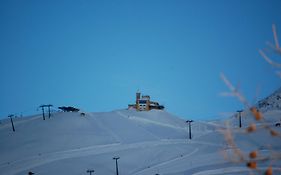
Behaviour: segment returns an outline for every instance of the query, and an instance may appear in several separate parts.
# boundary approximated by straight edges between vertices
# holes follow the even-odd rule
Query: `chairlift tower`
[[[50,107],[54,106],[50,104],[46,105],[42,105],[38,107],[42,108],[43,120],[45,120],[45,107],[49,108],[48,109],[48,115],[49,119],[51,115],[50,111]]]
[[[13,123],[13,119],[11,118],[15,115],[10,115],[8,116],[10,119],[13,131],[14,132],[15,132],[15,128]]]
[[[44,106],[48,107],[48,117],[50,118],[51,117],[50,108],[51,107],[53,107],[53,105],[49,104]]]
[[[45,116],[44,109],[45,105],[40,105],[42,106],[38,106],[42,109],[43,120],[45,120]]]
[[[92,175],[92,173],[96,172],[92,169],[88,169],[86,172],[90,174],[91,175]]]
[[[241,128],[242,127],[241,114],[243,111],[244,110],[237,110],[239,119],[239,127]]]
[[[118,159],[120,159],[120,157],[113,157],[114,161],[115,159],[116,165],[116,175],[119,175],[118,168]]]
[[[193,120],[187,120],[186,123],[188,123],[189,129],[189,139],[192,139],[191,134],[191,122],[193,122]]]

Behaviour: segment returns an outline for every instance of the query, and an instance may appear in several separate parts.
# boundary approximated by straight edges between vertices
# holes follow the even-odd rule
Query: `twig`
[[[280,46],[279,48],[278,36],[277,38],[277,32],[275,24],[272,24],[272,29],[274,37],[275,45],[277,50],[279,50]]]
[[[237,87],[236,89],[223,73],[220,74],[221,78],[226,85],[230,90],[234,97],[235,95],[239,100],[240,101],[247,107],[248,107],[249,109],[250,105],[247,101],[245,97],[237,90]]]
[[[281,68],[281,64],[273,61],[260,49],[259,52],[260,54],[265,60],[266,61],[273,66],[279,68]]]

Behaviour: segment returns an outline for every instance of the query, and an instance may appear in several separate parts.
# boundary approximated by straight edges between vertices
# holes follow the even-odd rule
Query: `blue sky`
[[[239,84],[242,92],[248,98],[251,103],[268,95],[280,87],[280,80],[275,74],[275,69],[266,63],[258,53],[258,49],[266,47],[265,41],[273,42],[272,23],[276,24],[281,34],[281,1],[275,0],[252,0],[206,1],[198,0],[194,1],[180,0],[101,1],[51,1],[39,1],[35,0],[25,1],[4,1],[0,2],[0,83],[0,117],[5,117],[9,114],[18,113],[29,114],[39,112],[35,109],[42,104],[52,104],[56,106],[73,105],[90,112],[112,110],[126,108],[128,103],[133,103],[135,99],[135,93],[138,89],[145,94],[151,95],[152,100],[158,101],[166,106],[166,110],[183,118],[202,119],[218,118],[220,113],[231,112],[244,107],[235,99],[218,95],[228,90],[219,76],[222,71],[235,85]]]

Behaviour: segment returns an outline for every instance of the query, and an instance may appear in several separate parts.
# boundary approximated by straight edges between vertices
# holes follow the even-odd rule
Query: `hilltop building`
[[[163,105],[159,105],[159,104],[160,103],[156,102],[150,100],[150,96],[146,95],[141,96],[141,94],[142,93],[138,92],[136,94],[136,103],[134,104],[130,104],[128,105],[128,109],[135,109],[139,111],[148,111],[152,109],[163,110],[164,108],[164,106]]]

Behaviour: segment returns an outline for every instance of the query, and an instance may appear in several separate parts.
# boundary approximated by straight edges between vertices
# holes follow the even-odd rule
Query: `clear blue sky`
[[[42,104],[52,104],[56,106],[67,105],[73,105],[90,112],[101,111],[109,111],[117,109],[126,108],[128,103],[133,103],[135,99],[135,93],[138,89],[145,94],[151,95],[152,100],[158,101],[166,106],[166,110],[181,117],[197,119],[217,117],[222,112],[232,112],[243,107],[236,99],[218,95],[228,90],[220,78],[220,72],[224,72],[234,84],[240,84],[240,88],[251,103],[255,102],[256,90],[259,89],[258,99],[265,97],[280,86],[280,80],[275,74],[275,70],[262,59],[258,52],[259,47],[264,49],[266,41],[274,42],[271,27],[272,23],[276,23],[279,33],[279,37],[281,41],[281,0],[216,0],[212,1],[206,0],[140,0],[125,1],[89,0],[74,1],[50,0],[45,1],[37,0],[19,1],[3,0],[0,3],[0,101],[0,117],[5,117],[9,114],[23,112],[23,114],[40,112],[35,109]]]

